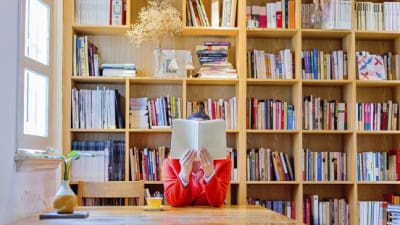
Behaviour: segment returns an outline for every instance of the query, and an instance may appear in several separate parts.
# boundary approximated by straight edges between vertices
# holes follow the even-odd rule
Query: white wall
[[[0,0],[0,26],[2,30],[0,37],[0,132],[0,225],[9,223],[23,217],[47,207],[51,205],[51,199],[55,192],[56,186],[55,182],[57,175],[56,170],[38,170],[30,172],[17,172],[15,167],[14,158],[14,153],[16,148],[17,110],[17,84],[18,62],[18,27],[19,0],[14,1],[6,0]]]

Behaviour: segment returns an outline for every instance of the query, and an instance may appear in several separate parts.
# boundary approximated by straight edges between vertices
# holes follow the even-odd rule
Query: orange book
[[[285,176],[284,174],[282,165],[280,159],[279,152],[277,151],[275,151],[271,153],[272,155],[273,163],[275,172],[276,180],[279,181],[285,181]]]
[[[295,28],[295,1],[293,0],[289,0],[288,3],[288,28],[291,29]]]

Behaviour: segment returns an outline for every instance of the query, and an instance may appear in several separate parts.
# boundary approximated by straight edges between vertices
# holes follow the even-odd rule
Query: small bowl
[[[160,208],[162,203],[163,198],[161,197],[148,197],[146,198],[147,206],[150,208]]]

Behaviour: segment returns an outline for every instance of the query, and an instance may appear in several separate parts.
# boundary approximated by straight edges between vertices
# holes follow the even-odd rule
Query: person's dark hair
[[[192,120],[197,118],[200,119],[206,120],[210,120],[210,117],[203,111],[199,111],[197,112],[192,114],[187,117],[187,119]]]

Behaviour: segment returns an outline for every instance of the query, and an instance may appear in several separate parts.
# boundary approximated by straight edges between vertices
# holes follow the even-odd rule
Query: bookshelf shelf
[[[361,31],[357,30],[356,32],[355,30],[355,38],[358,39],[366,39],[375,40],[373,39],[380,40],[395,39],[400,37],[400,32],[379,31]]]
[[[219,28],[209,27],[184,27],[182,30],[182,35],[185,36],[232,36],[234,37],[238,35],[239,33],[239,29],[237,28],[223,28],[217,27]]]
[[[125,35],[127,31],[130,27],[126,25],[119,26],[115,25],[106,25],[108,26],[100,25],[97,26],[93,25],[73,25],[73,30],[76,34],[93,35],[116,35],[118,36]]]
[[[153,77],[135,77],[133,78],[129,78],[129,83],[132,84],[175,84],[182,85],[184,78],[171,78]]]
[[[301,32],[303,38],[314,39],[320,39],[318,38],[327,39],[332,39],[343,38],[353,33],[352,32],[351,30],[335,30],[315,29],[302,29]]]
[[[171,133],[172,130],[169,128],[165,128],[159,129],[161,128],[157,128],[153,129],[129,129],[129,132],[132,133]]]
[[[282,29],[262,28],[247,28],[247,32],[246,33],[248,38],[280,38],[278,37],[289,38],[295,36],[299,30],[297,29]]]
[[[390,80],[382,81],[384,80],[379,81],[375,81],[361,80],[357,80],[356,82],[356,86],[359,87],[396,87],[400,86],[400,81],[394,80]]]
[[[147,185],[161,185],[164,183],[161,181],[144,181],[144,184]]]
[[[194,84],[203,85],[201,84],[208,85],[234,85],[239,83],[239,79],[215,79],[197,78],[187,78],[186,81],[187,84]]]

